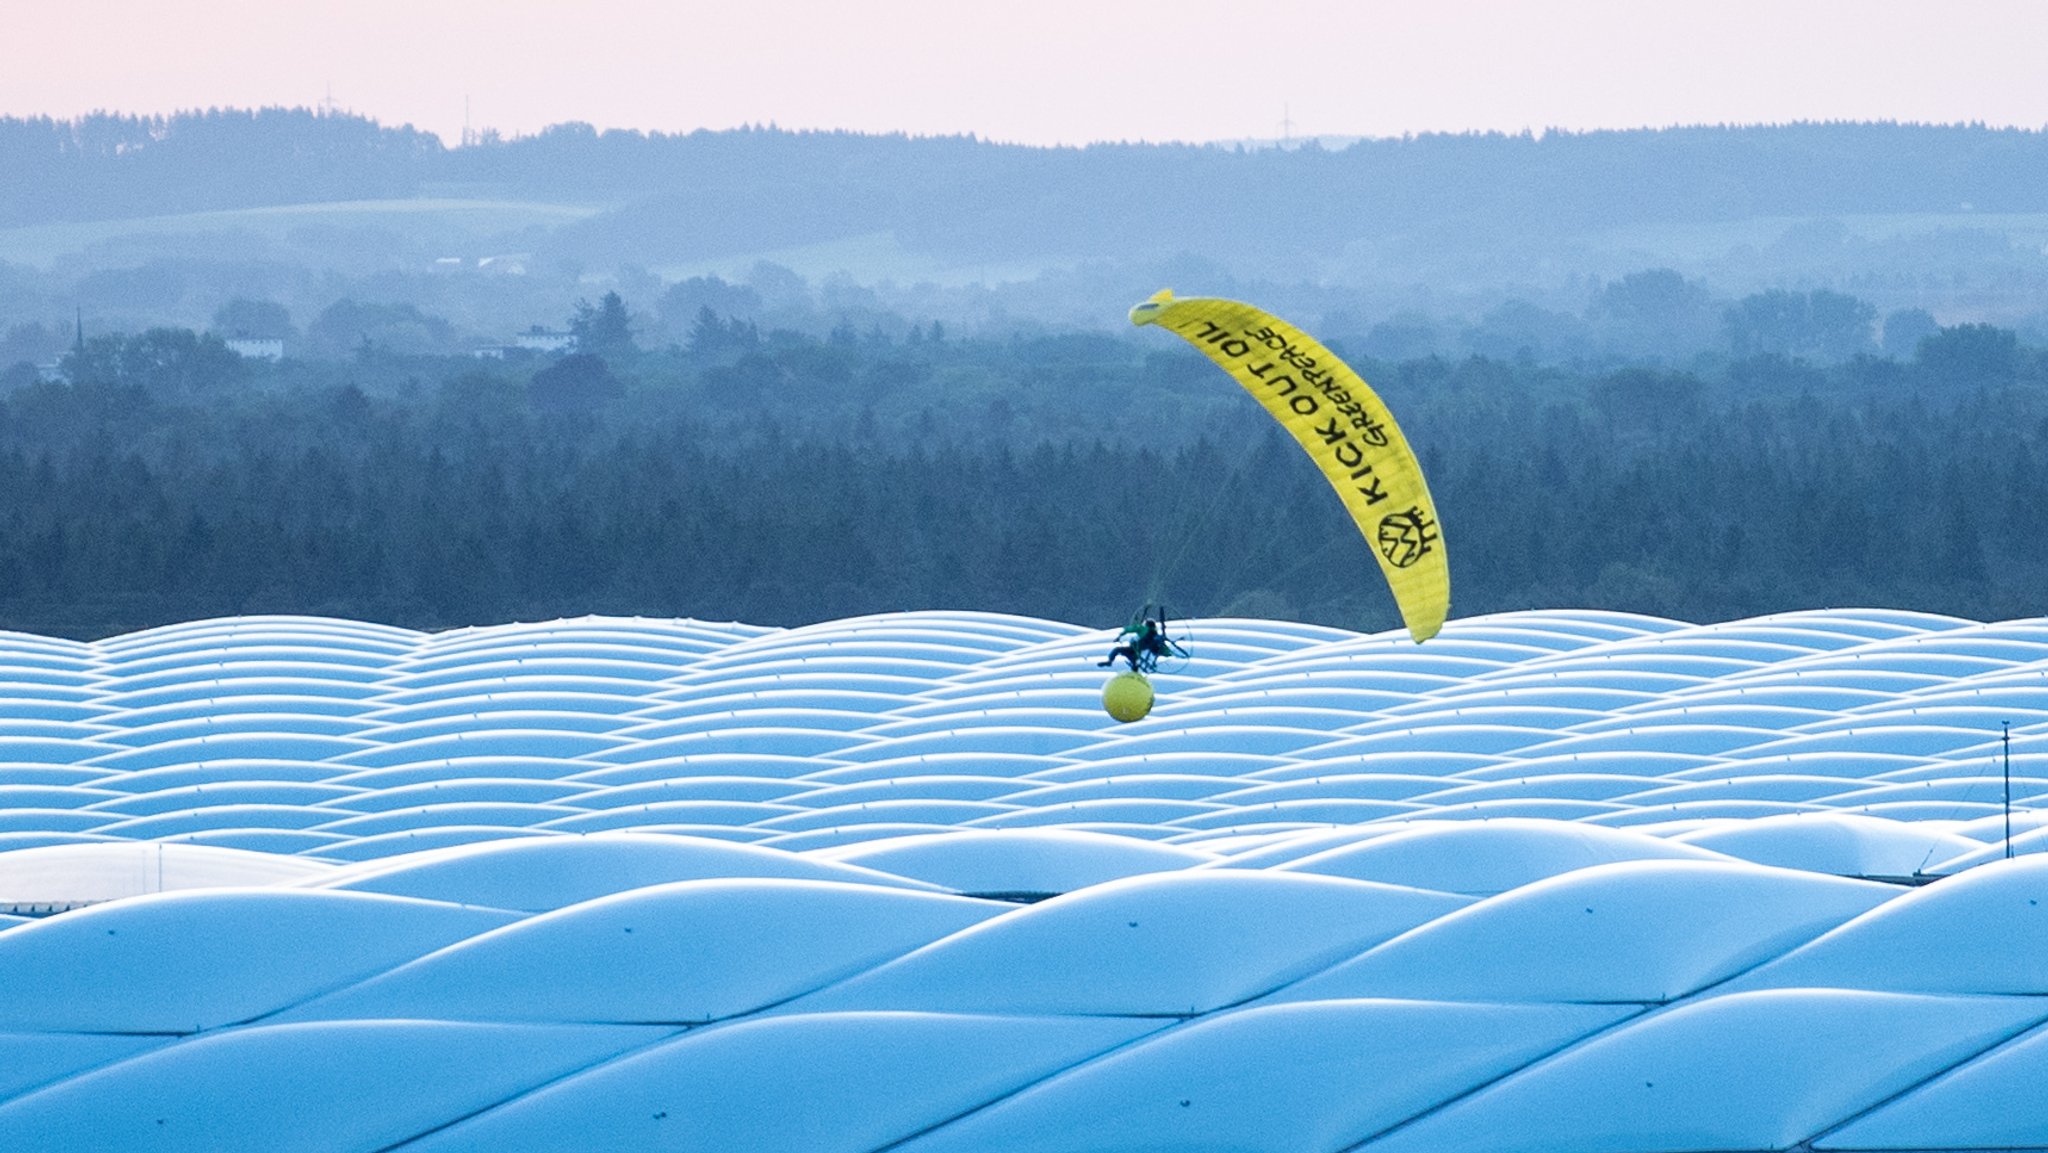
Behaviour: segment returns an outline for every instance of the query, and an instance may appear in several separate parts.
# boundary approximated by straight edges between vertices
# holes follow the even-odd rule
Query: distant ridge
[[[304,109],[218,109],[159,117],[99,114],[76,120],[0,118],[0,227],[285,204],[420,196],[459,187],[481,196],[605,205],[613,211],[576,226],[570,236],[588,258],[647,260],[700,255],[720,237],[744,230],[757,247],[892,231],[911,245],[941,249],[997,238],[1106,259],[1188,247],[1187,239],[1306,253],[1428,228],[1525,238],[1626,224],[1861,213],[2048,212],[2048,137],[2037,131],[1968,125],[1807,123],[1580,132],[1437,134],[1289,147],[1133,144],[1041,148],[972,139],[751,128],[670,135],[557,124],[533,136],[450,149],[429,132]]]

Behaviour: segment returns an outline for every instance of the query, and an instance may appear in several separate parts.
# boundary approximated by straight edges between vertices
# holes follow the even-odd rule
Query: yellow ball
[[[1153,689],[1147,678],[1133,671],[1126,671],[1116,675],[1105,684],[1102,693],[1103,708],[1117,721],[1127,723],[1137,721],[1148,715],[1154,701]]]

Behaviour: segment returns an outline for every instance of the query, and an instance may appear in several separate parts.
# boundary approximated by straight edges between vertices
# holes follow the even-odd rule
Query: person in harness
[[[1144,674],[1154,671],[1160,659],[1169,655],[1187,657],[1187,651],[1172,640],[1166,633],[1164,609],[1147,604],[1122,631],[1108,657],[1098,663],[1098,667],[1111,667],[1120,658],[1127,662],[1132,672]]]

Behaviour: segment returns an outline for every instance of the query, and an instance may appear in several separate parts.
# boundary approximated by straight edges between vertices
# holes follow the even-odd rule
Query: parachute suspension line
[[[1214,524],[1223,502],[1243,476],[1252,456],[1260,446],[1260,436],[1246,436],[1240,448],[1236,459],[1218,483],[1210,487],[1210,496],[1201,513],[1187,521],[1169,555],[1162,554],[1164,559],[1155,563],[1149,576],[1146,599],[1155,602],[1163,595],[1166,582],[1177,573],[1196,539],[1207,534]],[[1177,520],[1188,507],[1189,496],[1195,486],[1185,483],[1175,505],[1174,515]]]
[[[1156,560],[1149,576],[1146,597],[1148,601],[1155,601],[1164,594],[1165,586],[1170,578],[1177,574],[1197,536],[1202,534],[1212,522],[1234,478],[1234,474],[1214,487],[1203,511],[1197,516],[1187,519],[1170,554],[1162,552],[1163,559]],[[1175,510],[1176,519],[1180,519],[1187,506],[1183,500]]]
[[[1319,342],[1283,320],[1250,305],[1214,298],[1178,299],[1163,290],[1130,310],[1133,325],[1156,325],[1190,343],[1246,390],[1311,459],[1329,484],[1374,553],[1412,640],[1423,642],[1439,633],[1450,609],[1449,570],[1440,526],[1417,457],[1380,399],[1359,376]]]
[[[1167,527],[1167,536],[1152,543],[1148,551],[1153,560],[1148,572],[1144,597],[1147,604],[1157,602],[1164,594],[1166,581],[1175,572],[1194,535],[1194,525],[1191,521],[1184,524],[1186,516],[1196,499],[1195,486],[1184,482],[1177,485],[1170,510],[1156,523]],[[1219,498],[1212,495],[1210,501],[1211,511]]]
[[[1176,566],[1196,536],[1206,534],[1215,523],[1222,500],[1247,475],[1252,456],[1270,443],[1277,445],[1278,437],[1270,432],[1246,437],[1223,482],[1216,486],[1215,493],[1201,517],[1190,524],[1174,560]],[[1322,563],[1343,547],[1346,537],[1327,537],[1286,568],[1272,573],[1267,578],[1267,586],[1281,585],[1308,567]],[[1254,545],[1272,540],[1270,533],[1248,544],[1247,548],[1237,553],[1216,584],[1220,596],[1228,595],[1253,559]],[[1210,609],[1212,614],[1221,612],[1232,601],[1221,600]]]
[[[1270,574],[1267,578],[1267,587],[1277,588],[1308,567],[1324,563],[1333,554],[1349,546],[1347,540],[1341,537],[1331,537],[1325,539],[1318,545],[1301,556],[1294,564]],[[1227,577],[1227,583],[1235,583],[1238,573],[1242,572],[1245,561],[1241,557]]]

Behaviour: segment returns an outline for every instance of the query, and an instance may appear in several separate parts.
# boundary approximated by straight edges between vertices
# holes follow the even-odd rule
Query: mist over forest
[[[79,311],[94,332],[235,324],[219,310],[238,299],[275,302],[303,352],[357,336],[409,351],[466,352],[538,324],[558,327],[576,299],[616,289],[635,310],[643,343],[681,343],[701,304],[748,321],[822,334],[841,324],[903,331],[937,321],[960,333],[1120,328],[1125,307],[1160,287],[1255,298],[1288,317],[1393,356],[1477,352],[1559,361],[1598,357],[1683,359],[1727,345],[1722,312],[1756,293],[1831,291],[1875,309],[1866,347],[1891,313],[1922,309],[1944,324],[1987,321],[2048,344],[2048,139],[2037,132],[1964,126],[1825,124],[1518,135],[1437,135],[1258,148],[1184,145],[1012,146],[977,140],[750,129],[665,136],[561,124],[534,136],[445,147],[436,136],[346,115],[269,110],[0,122],[0,333],[0,363],[53,356],[68,346]],[[1667,271],[1682,325],[1641,324],[1609,290],[1631,275]],[[336,309],[417,308],[420,320],[357,332]]]
[[[1452,558],[1454,616],[1542,605],[1611,608],[1706,620],[1820,605],[1887,605],[1994,618],[2041,611],[2048,449],[2048,136],[1964,125],[1830,124],[1337,141],[1032,148],[975,140],[754,129],[669,136],[561,125],[529,138],[443,141],[352,116],[271,109],[0,122],[0,479],[0,627],[85,637],[222,612],[321,612],[428,628],[599,611],[799,623],[868,611],[966,606],[1109,624],[1149,597],[1188,613],[1264,615],[1369,629],[1396,623],[1370,555],[1314,472],[1238,389],[1195,353],[1125,322],[1125,309],[1159,288],[1252,300],[1313,330],[1362,370],[1423,452]]]

